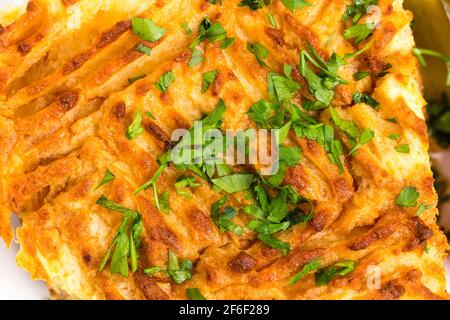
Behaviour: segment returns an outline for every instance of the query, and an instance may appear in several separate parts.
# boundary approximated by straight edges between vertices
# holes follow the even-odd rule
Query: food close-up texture
[[[186,0],[30,0],[22,12],[0,27],[0,234],[7,244],[14,240],[9,215],[18,215],[22,224],[15,232],[21,248],[16,261],[35,279],[45,280],[55,299],[447,299],[444,263],[448,243],[437,224],[437,200],[428,152],[429,145],[419,64],[413,53],[415,42],[410,26],[414,15],[403,8],[402,0]],[[280,168],[275,175],[262,175],[258,164],[234,165],[212,164],[176,165],[168,155],[177,143],[170,138],[176,129],[190,129],[198,119],[207,127],[220,130],[279,129]]]

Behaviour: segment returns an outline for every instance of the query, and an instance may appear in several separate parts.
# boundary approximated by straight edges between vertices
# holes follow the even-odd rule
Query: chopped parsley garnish
[[[374,137],[375,133],[372,129],[364,128],[362,132],[354,122],[347,120],[341,118],[338,113],[334,108],[330,107],[330,111],[332,120],[336,126],[346,134],[349,140],[352,150],[348,153],[353,154],[364,145],[370,142]]]
[[[386,121],[393,123],[398,123],[397,119],[394,117],[392,118],[386,119]]]
[[[187,22],[183,22],[181,26],[185,31],[186,35],[189,35],[193,33],[192,29],[189,26]]]
[[[312,259],[312,260],[305,264],[300,272],[295,275],[289,282],[289,284],[293,285],[295,284],[302,279],[305,275],[321,268],[321,263],[316,259]]]
[[[260,65],[264,67],[269,67],[265,61],[264,60],[268,57],[269,53],[269,51],[262,45],[258,43],[248,43],[247,46],[248,51],[249,51],[253,54]]]
[[[370,73],[366,71],[360,71],[362,72],[358,72],[353,76],[354,80],[358,81],[364,78],[365,78],[370,75]]]
[[[111,255],[110,270],[111,273],[118,273],[125,277],[128,277],[129,269],[129,259],[130,261],[132,273],[137,270],[137,250],[141,244],[142,222],[142,217],[139,212],[126,208],[116,203],[102,195],[96,202],[96,204],[108,209],[122,213],[123,219],[109,249],[102,260],[99,268],[99,272],[103,271]]]
[[[293,80],[285,76],[283,76],[273,72],[269,72],[267,77],[268,87],[268,93],[270,101],[279,101],[290,100],[292,94],[300,89],[300,84]]]
[[[195,67],[204,61],[204,58],[201,51],[197,49],[193,49],[192,52],[191,58],[188,63],[188,65],[190,68],[194,68]]]
[[[343,21],[351,20],[351,22],[356,23],[358,22],[360,18],[368,13],[368,10],[370,6],[372,6],[377,5],[379,0],[353,0],[353,4],[347,6],[342,18]]]
[[[275,17],[271,14],[269,13],[267,16],[268,19],[271,26],[271,27],[276,28],[277,28],[277,23]]]
[[[212,204],[211,209],[211,217],[213,221],[219,228],[223,232],[228,231],[234,233],[240,237],[244,231],[243,227],[236,224],[231,221],[235,216],[238,212],[234,207],[226,206],[221,212],[221,209],[227,201],[227,197],[225,196],[216,202]]]
[[[107,169],[101,181],[98,186],[93,190],[96,190],[100,188],[100,187],[106,184],[115,179],[115,175],[108,169]]]
[[[281,250],[280,251],[284,254],[282,255],[287,255],[291,249],[291,248],[290,244],[267,234],[260,233],[259,235],[258,233],[258,239],[265,243],[267,245],[275,249]]]
[[[353,101],[356,103],[364,103],[372,107],[373,109],[378,110],[379,110],[379,102],[373,98],[369,95],[358,92],[357,92],[353,94]]]
[[[265,5],[270,4],[270,0],[242,0],[239,5],[241,7],[247,6],[248,7],[253,10],[257,10],[263,8]]]
[[[250,186],[253,180],[254,174],[238,173],[239,174],[234,174],[218,178],[212,179],[211,182],[222,190],[229,194],[247,190]]]
[[[207,40],[212,43],[219,41],[225,40],[227,32],[226,31],[219,22],[213,24],[208,18],[204,18],[200,24],[198,31],[198,35],[192,43],[190,44],[189,49],[193,50],[193,49],[197,47],[202,41]]]
[[[345,60],[344,60],[334,53],[327,64],[310,44],[307,45],[307,51],[302,49],[299,69],[303,77],[307,80],[310,92],[318,101],[308,104],[309,110],[321,110],[330,105],[334,97],[334,89],[337,85],[344,84],[348,84],[348,82],[340,77],[337,73],[340,67],[346,64]],[[309,67],[309,62],[318,69],[321,73],[317,74]]]
[[[186,190],[186,188],[196,188],[202,185],[202,184],[197,182],[195,178],[196,177],[183,175],[179,177],[178,177],[174,186],[177,193],[177,194],[187,198],[191,198],[192,196],[190,192],[191,191]]]
[[[354,39],[355,44],[357,44],[364,40],[371,35],[375,25],[370,23],[365,23],[361,24],[356,24],[350,27],[344,31],[344,38],[348,40],[353,39]]]
[[[128,140],[131,140],[136,138],[141,135],[144,131],[143,127],[142,126],[142,115],[141,110],[137,110],[136,114],[134,119],[128,128],[126,132],[126,136]]]
[[[326,267],[316,272],[315,277],[315,282],[317,286],[327,285],[329,282],[337,277],[342,277],[350,273],[355,269],[356,265],[356,261],[352,260],[345,260],[338,262],[333,265]]]
[[[418,59],[421,65],[425,67],[427,65],[424,57],[427,56],[438,58],[442,60],[446,63],[447,69],[447,78],[446,82],[447,86],[450,86],[450,57],[442,54],[433,50],[426,49],[414,48],[413,51],[414,54]]]
[[[394,134],[389,135],[389,138],[393,140],[397,140],[400,139],[401,136],[398,134],[394,133]]]
[[[134,17],[136,18],[132,18],[132,27],[133,33],[139,36],[142,40],[153,42],[157,41],[162,38],[166,34],[166,30],[154,23],[151,19]]]
[[[300,9],[305,7],[310,6],[310,3],[305,0],[282,0],[283,4],[291,11],[293,12],[296,9]]]
[[[427,205],[424,203],[422,203],[419,207],[416,213],[416,216],[420,217],[425,211],[430,209],[433,208],[433,205]]]
[[[146,75],[144,74],[140,75],[139,75],[135,77],[131,78],[128,79],[128,82],[130,85],[139,80],[145,78]]]
[[[153,188],[153,193],[155,200],[155,204],[158,209],[161,209],[160,205],[158,192],[157,189],[157,180],[168,165],[168,163],[162,163],[151,179],[137,189],[133,194],[137,194],[144,190],[145,190],[151,187]]]
[[[185,258],[180,263],[176,255],[173,251],[169,250],[168,253],[168,264],[167,269],[163,269],[162,267],[156,266],[151,267],[144,270],[145,274],[152,275],[156,273],[162,272],[171,278],[176,284],[180,284],[188,280],[192,277],[192,263],[189,259]]]
[[[187,297],[188,295],[189,300],[207,300],[203,295],[199,289],[197,288],[187,288],[186,291]]]
[[[410,148],[409,144],[402,144],[400,145],[395,147],[395,149],[397,152],[406,154],[410,153]]]
[[[419,202],[417,202],[420,196],[419,192],[416,191],[418,190],[414,187],[405,187],[401,192],[398,197],[396,201],[396,205],[403,207],[411,208],[412,207],[417,207],[418,203]]]
[[[172,72],[174,71],[169,71],[167,72],[161,76],[159,80],[155,85],[158,90],[163,93],[167,91],[170,84],[174,82],[176,78],[174,73]]]
[[[135,48],[136,51],[143,53],[149,56],[150,56],[151,52],[151,48],[146,46],[142,44],[138,44]]]
[[[213,70],[202,74],[202,84],[201,93],[203,93],[207,92],[209,88],[214,82],[219,72],[218,70]]]
[[[235,38],[230,38],[228,37],[224,39],[221,45],[221,49],[225,49],[231,46],[235,40]]]
[[[159,195],[160,209],[161,211],[165,213],[169,213],[170,211],[170,204],[169,200],[170,194],[167,190]]]

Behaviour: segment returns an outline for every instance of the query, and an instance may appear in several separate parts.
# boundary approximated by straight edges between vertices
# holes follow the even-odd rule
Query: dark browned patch
[[[334,188],[335,194],[336,192],[337,199],[339,202],[343,202],[350,198],[353,192],[353,191],[344,178],[340,177],[339,177],[333,181]]]
[[[78,69],[85,63],[90,59],[91,53],[87,52],[89,53],[82,53],[73,58],[72,60],[63,66],[63,75],[67,75]]]
[[[68,111],[72,109],[76,104],[80,95],[77,92],[73,91],[69,91],[62,94],[58,97],[58,105],[63,108],[64,111]]]
[[[36,3],[35,5],[34,1],[29,1],[27,5],[26,10],[28,12],[32,12],[36,10],[37,8]]]
[[[169,137],[157,124],[152,121],[146,118],[143,122],[143,126],[145,130],[162,143],[163,149],[167,151],[168,150],[172,147],[171,141]]]
[[[242,250],[239,254],[229,261],[228,265],[234,272],[245,273],[250,271],[254,269],[257,263],[257,260],[243,251]]]
[[[398,284],[397,284],[395,280],[391,281],[389,281],[386,285],[386,286],[381,289],[380,290],[381,296],[382,294],[383,299],[390,300],[397,299],[401,297],[404,293],[405,289],[402,285]]]
[[[157,285],[156,280],[149,276],[144,274],[140,269],[139,271],[134,273],[133,276],[137,285],[147,300],[168,300],[169,296]]]
[[[114,27],[107,31],[103,33],[102,34],[100,40],[96,45],[97,49],[100,49],[112,43],[118,39],[121,35],[130,29],[131,29],[131,21],[129,20],[125,20],[117,23]]]
[[[203,212],[198,209],[193,209],[195,210],[190,211],[187,215],[194,229],[199,236],[199,238],[203,240],[207,240],[212,236],[213,232],[213,227],[212,227],[210,218]]]
[[[433,236],[433,231],[427,226],[424,223],[419,217],[412,217],[413,223],[413,239],[408,243],[407,248],[408,250],[412,250],[425,244],[427,240]]]
[[[191,52],[190,50],[186,50],[172,60],[175,62],[187,62],[188,60],[191,56]]]
[[[82,258],[85,264],[90,264],[92,260],[92,257],[89,252],[83,252]]]
[[[5,29],[1,23],[0,26],[0,35],[5,32]]]
[[[395,229],[395,227],[388,225],[376,228],[356,241],[349,245],[348,246],[349,250],[357,251],[365,249],[371,244],[377,240],[387,238]]]
[[[120,119],[125,118],[126,106],[124,102],[119,102],[111,108],[111,113],[115,118]]]
[[[220,92],[220,91],[223,86],[225,82],[224,80],[224,76],[220,72],[216,77],[211,87],[211,92],[213,96],[218,96]]]
[[[19,53],[23,56],[24,56],[31,51],[31,45],[26,42],[23,42],[19,44],[17,48]]]
[[[151,233],[153,236],[155,240],[159,241],[173,249],[178,249],[179,245],[177,237],[169,228],[164,225],[159,225],[152,229]]]
[[[325,226],[326,222],[326,214],[325,214],[322,212],[318,213],[314,216],[314,218],[309,223],[312,228],[316,231],[318,232],[322,230]]]
[[[76,3],[77,2],[79,1],[77,0],[61,0],[62,4],[67,7],[72,5]]]
[[[267,35],[269,35],[277,46],[282,46],[285,44],[284,35],[282,31],[282,30],[277,29],[273,28],[267,28],[265,31]]]

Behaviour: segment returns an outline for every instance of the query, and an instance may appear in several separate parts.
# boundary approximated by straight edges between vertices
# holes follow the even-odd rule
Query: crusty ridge
[[[198,287],[208,299],[344,299],[446,298],[443,264],[447,242],[435,223],[437,201],[427,152],[428,144],[417,63],[410,52],[414,43],[409,26],[412,15],[402,9],[402,1],[380,0],[381,26],[373,34],[373,44],[369,50],[340,69],[340,76],[351,83],[337,88],[333,103],[341,117],[375,130],[375,140],[344,161],[344,174],[331,162],[322,147],[314,141],[290,135],[289,143],[302,147],[304,159],[297,167],[288,170],[285,182],[293,185],[299,193],[315,203],[315,218],[310,222],[280,233],[279,238],[292,244],[293,251],[285,257],[257,240],[254,233],[247,230],[242,237],[220,232],[210,219],[210,206],[222,196],[206,183],[192,191],[193,199],[177,197],[172,185],[181,172],[168,168],[158,181],[160,190],[168,190],[171,195],[171,214],[162,214],[155,208],[151,191],[133,196],[133,191],[152,176],[158,167],[157,156],[167,150],[170,134],[177,128],[189,128],[195,120],[212,111],[220,97],[227,105],[223,127],[233,129],[255,127],[246,112],[253,103],[267,96],[267,71],[246,48],[247,42],[259,42],[269,50],[268,64],[278,72],[285,63],[298,64],[299,51],[309,42],[325,60],[334,52],[342,56],[360,49],[343,38],[340,17],[349,1],[333,0],[310,0],[311,6],[291,12],[279,1],[257,11],[238,6],[239,1],[225,1],[221,6],[202,1],[127,1],[126,7],[119,1],[62,1],[59,6],[50,7],[48,1],[32,0],[23,17],[11,25],[0,28],[0,125],[2,210],[0,217],[0,232],[7,241],[12,238],[8,223],[10,209],[21,216],[24,225],[17,232],[22,247],[17,261],[35,277],[46,280],[58,298],[147,299],[186,298],[185,287]],[[127,278],[96,271],[121,220],[119,216],[94,204],[100,194],[142,213],[144,225],[138,272]],[[194,31],[204,16],[220,22],[235,42],[231,48],[224,50],[217,44],[202,43],[205,60],[198,68],[188,68],[191,53],[187,48],[195,35],[186,35],[180,24],[187,21]],[[357,260],[357,269],[348,276],[336,279],[326,286],[316,287],[311,274],[293,286],[287,283],[306,263],[320,256],[325,266],[343,259]],[[166,265],[168,249],[195,262],[193,278],[182,285],[176,285],[166,279],[144,275],[141,269],[154,265]],[[149,17],[167,30],[167,34],[156,43],[145,43],[131,32],[130,19],[135,16]],[[414,210],[395,207],[395,199],[405,185],[415,186],[421,195],[419,201],[434,206],[417,218]],[[130,141],[123,135],[138,109],[151,112],[155,118],[143,121],[145,133],[136,140]],[[364,103],[353,105],[351,96],[354,91],[369,92],[381,104],[378,112]],[[381,289],[367,288],[367,272],[374,264],[382,268]],[[177,78],[167,92],[161,94],[153,85],[169,69]],[[202,73],[219,69],[219,75],[208,92],[200,94]],[[402,139],[411,146],[411,154],[396,153],[395,142],[387,137],[394,132],[401,133]],[[375,75],[391,64],[387,76],[354,81],[352,75],[359,70],[371,70]],[[107,168],[117,176],[112,183],[94,191]],[[293,99],[297,102],[309,94],[305,80],[294,72],[293,77],[304,86]],[[240,209],[246,200],[240,192],[229,200]],[[150,57],[134,49],[139,43],[153,47]],[[267,23],[267,12],[273,14],[279,26],[276,30]],[[234,221],[242,225],[250,220],[241,212]],[[127,80],[142,74],[147,76],[131,84]],[[321,121],[329,122],[328,110],[320,114]],[[394,116],[398,123],[386,121]],[[77,24],[73,16],[81,17]]]

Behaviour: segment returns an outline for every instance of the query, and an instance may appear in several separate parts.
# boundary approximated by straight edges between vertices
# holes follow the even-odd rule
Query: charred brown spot
[[[112,43],[118,39],[121,35],[130,29],[131,29],[131,21],[129,20],[124,20],[126,21],[121,21],[116,24],[113,28],[103,33],[102,34],[100,40],[96,46],[99,50],[100,49]]]
[[[151,300],[168,300],[169,296],[158,286],[155,279],[145,274],[141,271],[133,273],[133,276],[137,285],[146,299]]]
[[[322,231],[326,224],[326,216],[323,212],[319,212],[321,213],[316,214],[313,219],[309,223],[312,228],[317,232]]]
[[[257,260],[243,251],[242,251],[228,263],[229,267],[235,272],[244,273],[248,272],[252,270],[256,267],[257,261]]]
[[[338,201],[342,202],[345,201],[349,198],[350,198],[353,192],[352,188],[348,185],[345,179],[341,177],[339,177],[333,181],[334,189]]]
[[[120,119],[125,118],[126,106],[124,102],[120,102],[111,108],[111,113],[115,118]]]
[[[76,3],[77,2],[79,1],[77,0],[63,0],[61,1],[63,5],[67,7],[72,5]]]
[[[71,91],[64,93],[58,97],[58,105],[63,108],[64,111],[68,111],[72,109],[76,104],[78,100],[79,96],[77,92]]]
[[[153,229],[151,233],[155,240],[159,241],[173,249],[178,249],[179,245],[177,237],[172,231],[165,226],[163,225],[158,225]]]
[[[36,3],[35,5],[34,1],[29,1],[27,5],[26,10],[28,12],[32,12],[36,10],[37,8]]]
[[[216,77],[211,87],[211,92],[213,96],[218,96],[220,92],[220,91],[223,86],[225,82],[224,79],[224,77],[220,72]]]
[[[2,24],[0,24],[0,35],[5,32],[5,30]]]
[[[20,54],[23,56],[30,52],[32,47],[27,42],[23,42],[19,44],[17,48]]]
[[[424,223],[419,217],[412,217],[413,221],[413,239],[408,245],[406,249],[411,250],[424,245],[428,239],[432,237],[433,235],[433,231],[427,226]]]
[[[84,252],[82,256],[83,262],[86,264],[90,264],[92,260],[92,257],[89,252]]]
[[[193,228],[196,232],[198,234],[199,238],[203,240],[207,240],[210,239],[213,234],[213,229],[210,218],[203,212],[200,210],[196,209],[190,212],[189,212],[187,216],[192,224]]]
[[[361,238],[349,245],[348,247],[350,250],[357,251],[365,249],[374,242],[380,239],[382,239],[387,238],[393,231],[394,233],[394,228],[388,225],[376,228],[365,235]]]
[[[396,283],[395,279],[394,281],[387,282],[387,285],[381,289],[380,290],[381,295],[384,299],[388,300],[397,299],[401,297],[404,293],[405,292],[405,288],[401,285]]]
[[[63,66],[63,75],[67,75],[80,68],[87,61],[88,61],[91,55],[90,53],[82,53],[73,58],[72,60]]]
[[[175,62],[187,62],[188,60],[191,56],[191,52],[190,50],[186,50],[172,60]]]
[[[164,150],[169,150],[172,146],[171,141],[168,135],[156,124],[153,121],[146,119],[143,121],[143,125],[144,129],[159,141],[161,142]]]
[[[278,29],[273,28],[269,28],[267,29],[266,30],[266,34],[269,35],[277,46],[282,46],[285,44],[284,35],[282,31]]]

